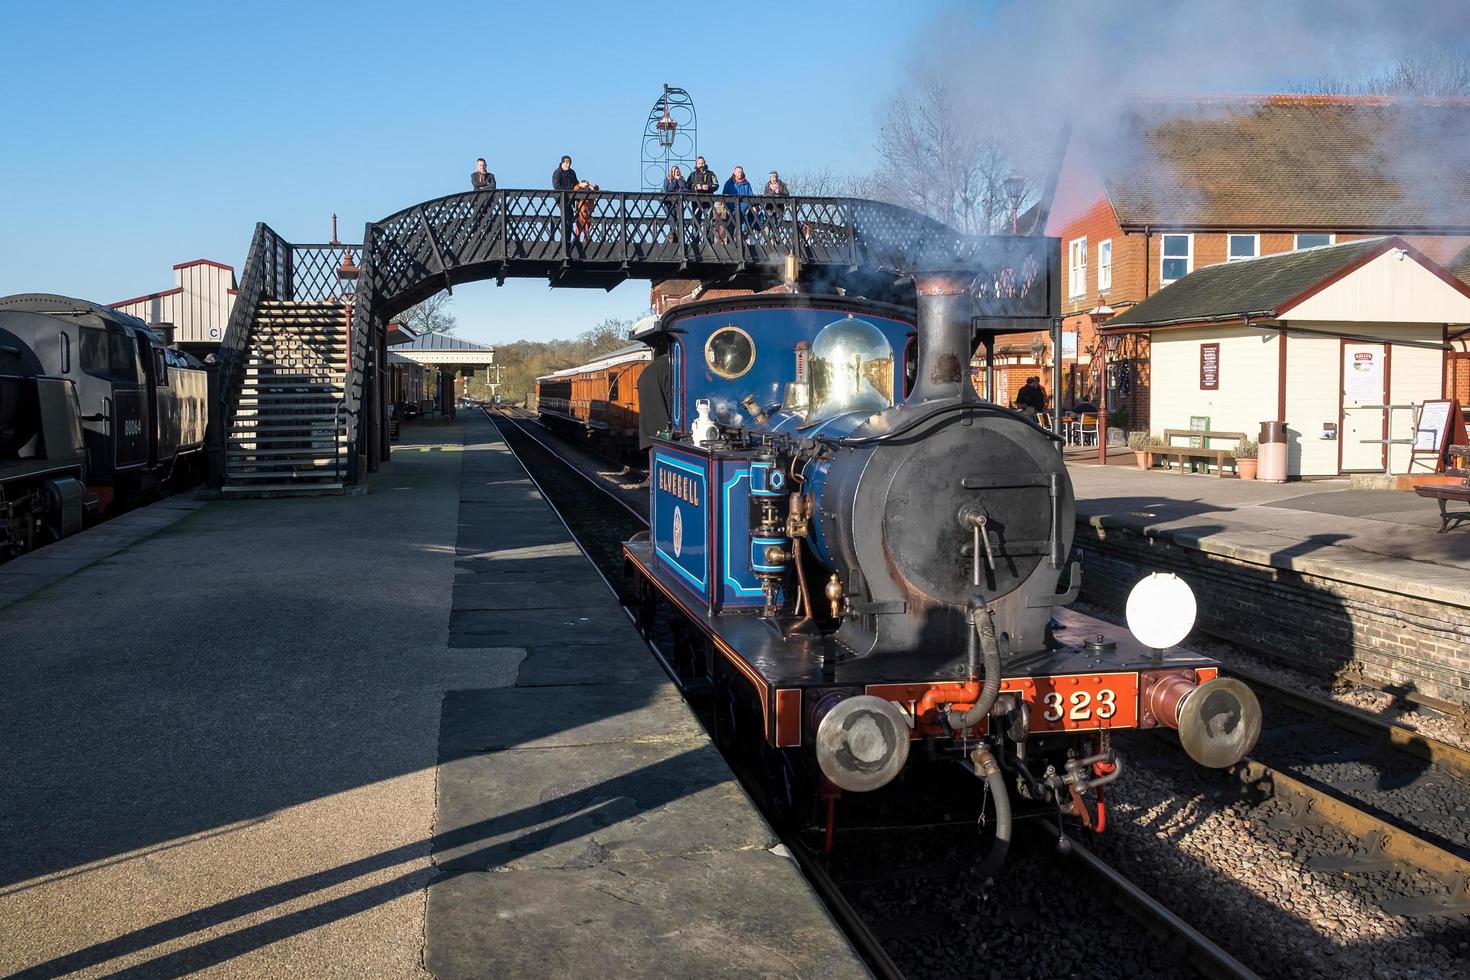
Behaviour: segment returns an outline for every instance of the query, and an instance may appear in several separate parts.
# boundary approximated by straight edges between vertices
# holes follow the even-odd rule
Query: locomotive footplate
[[[749,681],[760,702],[768,744],[782,747],[802,745],[812,698],[835,688],[892,701],[904,715],[914,739],[936,730],[933,723],[916,716],[918,703],[931,691],[930,701],[966,705],[966,655],[962,649],[940,659],[929,653],[856,657],[828,638],[783,636],[772,622],[751,614],[710,614],[677,580],[654,561],[648,541],[624,543],[624,555],[636,575],[649,583],[708,640],[716,654]],[[1000,691],[1017,697],[1026,705],[1029,731],[1035,735],[1153,727],[1161,722],[1149,704],[1149,695],[1161,682],[1173,677],[1200,684],[1217,676],[1219,662],[1179,647],[1160,652],[1145,647],[1124,628],[1060,607],[1055,610],[1055,638],[1063,645],[1007,663]]]

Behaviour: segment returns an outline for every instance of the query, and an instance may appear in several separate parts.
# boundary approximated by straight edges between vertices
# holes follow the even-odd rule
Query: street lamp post
[[[1098,464],[1107,465],[1107,441],[1110,407],[1108,395],[1108,354],[1116,354],[1122,343],[1123,337],[1119,334],[1103,334],[1101,349],[1102,359],[1100,375],[1100,387],[1098,433]]]
[[[1002,181],[1003,190],[1010,205],[1010,222],[1012,235],[1018,234],[1018,222],[1019,208],[1025,189],[1025,179],[1017,174],[1012,174]]]

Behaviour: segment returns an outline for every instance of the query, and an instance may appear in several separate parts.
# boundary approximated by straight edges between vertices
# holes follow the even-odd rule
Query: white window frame
[[[1111,289],[1112,279],[1112,243],[1111,238],[1098,243],[1099,255],[1097,268],[1098,293],[1105,293]]]
[[[1233,262],[1243,261],[1249,258],[1260,258],[1260,235],[1256,233],[1231,233],[1227,235],[1226,262]],[[1231,239],[1238,238],[1253,238],[1253,254],[1249,256],[1235,256],[1231,254]]]
[[[1087,238],[1085,236],[1068,241],[1068,298],[1076,298],[1086,295],[1087,249]]]
[[[1299,240],[1302,234],[1324,234],[1322,233],[1294,233],[1293,240],[1293,251],[1300,250],[1304,247],[1299,244]],[[1336,245],[1336,240],[1335,233],[1327,233],[1328,240],[1327,245]],[[1326,247],[1324,246],[1311,246],[1314,247]]]
[[[1185,277],[1193,271],[1194,247],[1194,233],[1161,233],[1159,247],[1159,281],[1161,287],[1177,281],[1184,276],[1168,279],[1164,278],[1163,265],[1166,260],[1180,258],[1180,256],[1169,256],[1165,254],[1165,242],[1168,237],[1185,237],[1187,241],[1187,252],[1185,256],[1186,266]]]

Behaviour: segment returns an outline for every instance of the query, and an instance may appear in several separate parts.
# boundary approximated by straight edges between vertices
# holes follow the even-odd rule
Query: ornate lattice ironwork
[[[698,153],[697,136],[697,115],[692,99],[686,90],[664,84],[662,96],[655,102],[646,122],[642,142],[640,169],[641,188],[646,191],[661,191],[671,166],[679,165],[686,179],[692,169]]]
[[[424,202],[366,226],[363,245],[290,244],[264,224],[258,225],[240,279],[240,292],[221,347],[226,397],[232,399],[255,311],[262,299],[334,300],[347,294],[338,272],[344,248],[362,257],[354,300],[349,369],[343,403],[347,432],[356,448],[366,372],[374,333],[393,316],[446,287],[486,278],[543,277],[555,285],[608,287],[629,278],[658,280],[674,277],[743,283],[758,288],[780,282],[794,256],[804,286],[816,290],[845,286],[872,296],[901,295],[907,279],[918,272],[962,272],[970,276],[977,314],[984,319],[1048,321],[1058,309],[1060,244],[1054,239],[1027,237],[970,237],[904,208],[851,198],[737,197],[637,192],[584,193],[510,189],[489,193],[462,193]]]

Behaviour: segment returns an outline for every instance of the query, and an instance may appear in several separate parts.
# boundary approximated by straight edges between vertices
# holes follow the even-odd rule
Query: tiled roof
[[[1397,232],[1425,229],[1470,229],[1470,100],[1307,96],[1257,96],[1135,100],[1103,140],[1093,138],[1089,152],[1122,227],[1325,229]]]
[[[1470,284],[1470,246],[1468,246],[1450,260],[1447,267],[1451,274],[1465,283]]]
[[[1379,237],[1206,267],[1190,274],[1164,288],[1105,324],[1105,329],[1151,327],[1187,322],[1210,322],[1239,319],[1248,315],[1259,319],[1274,316],[1281,307],[1313,287],[1386,248],[1403,244],[1400,239]]]
[[[411,341],[390,346],[390,351],[427,350],[447,351],[451,350],[494,351],[492,346],[472,342],[442,333],[429,333],[420,336]]]

